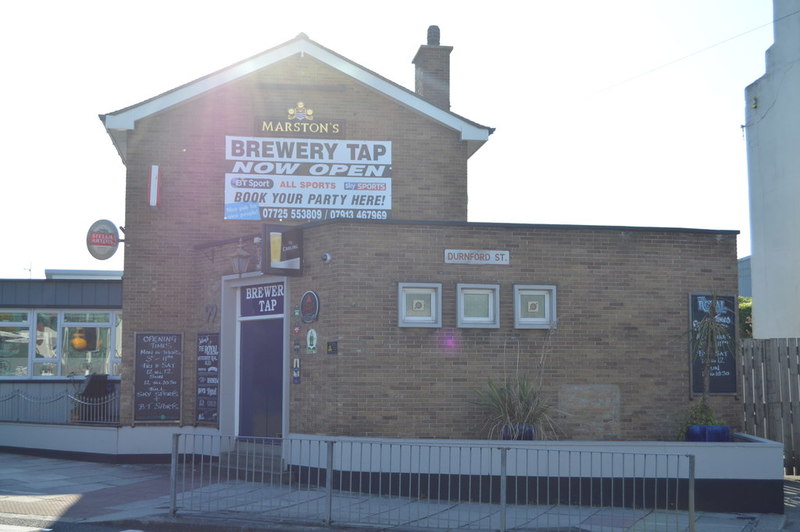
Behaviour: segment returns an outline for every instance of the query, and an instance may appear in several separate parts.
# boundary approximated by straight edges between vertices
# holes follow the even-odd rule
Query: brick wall
[[[328,265],[310,256],[305,276],[289,283],[294,295],[312,289],[319,293],[324,311],[315,327],[322,347],[328,341],[338,341],[339,355],[302,355],[303,382],[291,388],[292,431],[370,436],[484,437],[483,412],[471,403],[475,390],[485,387],[487,376],[500,381],[517,367],[536,381],[540,377],[564,439],[674,439],[688,402],[688,295],[693,292],[737,293],[735,234],[580,227],[424,225],[339,223],[306,230],[308,248],[332,252],[333,260]],[[397,328],[397,282],[434,282],[443,284],[443,328]],[[456,284],[460,282],[500,284],[500,329],[460,329],[456,327]],[[515,329],[512,302],[513,284],[556,284],[559,326],[554,330]],[[511,266],[443,264],[445,248],[510,250]],[[736,427],[740,407],[733,397],[715,397],[720,414]],[[455,347],[445,347],[444,337],[454,340]]]
[[[688,293],[693,292],[737,293],[735,236],[730,233],[646,230],[614,228],[336,222],[310,225],[304,232],[306,268],[302,277],[288,279],[290,308],[305,290],[317,290],[322,301],[322,317],[313,325],[319,334],[320,354],[302,355],[302,383],[290,386],[291,431],[368,436],[481,437],[483,413],[470,402],[489,376],[499,380],[519,363],[520,370],[540,378],[565,438],[628,439],[672,438],[688,401]],[[196,335],[219,330],[220,277],[232,273],[229,259],[239,238],[261,233],[260,221],[224,221],[224,135],[260,136],[260,120],[281,120],[299,100],[314,109],[317,120],[342,122],[346,139],[393,141],[391,219],[465,222],[467,211],[467,148],[455,133],[306,56],[296,56],[138,122],[128,139],[122,406],[122,423],[133,421],[133,332],[179,332],[184,334],[182,423],[193,423]],[[397,282],[442,282],[444,288],[442,329],[397,328]],[[559,323],[555,330],[514,330],[511,302],[513,284],[557,284]],[[456,329],[455,286],[458,282],[499,283],[501,292],[500,329]],[[443,249],[504,249],[511,252],[511,266],[445,265]],[[147,201],[147,177],[151,164],[160,166],[162,177],[160,204],[152,208]],[[732,397],[714,398],[721,414],[736,425],[738,405]],[[328,341],[338,342],[339,355],[322,355]],[[329,265],[318,260],[323,251],[334,255]],[[454,347],[443,348],[444,337],[454,342]]]
[[[125,286],[123,306],[125,315],[124,353],[133,353],[133,333],[145,331],[184,332],[186,355],[194,353],[196,333],[212,331],[204,320],[218,288],[220,275],[231,273],[228,257],[235,247],[230,245],[197,251],[195,246],[261,232],[261,222],[224,220],[224,176],[230,165],[225,159],[225,135],[271,136],[258,130],[263,120],[286,120],[287,110],[300,100],[315,111],[315,120],[338,122],[343,128],[342,139],[393,141],[393,207],[389,217],[401,219],[467,220],[466,147],[457,133],[431,121],[306,55],[294,56],[237,81],[138,121],[127,141],[126,233]],[[122,418],[125,424],[132,420],[133,362],[131,355],[124,360]],[[193,421],[193,373],[191,356],[184,357],[184,423]],[[151,165],[159,165],[161,178],[159,206],[148,206],[148,182]]]

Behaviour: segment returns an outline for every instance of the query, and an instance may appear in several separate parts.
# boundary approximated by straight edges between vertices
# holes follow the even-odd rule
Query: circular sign
[[[307,291],[302,295],[300,306],[300,313],[303,323],[311,323],[317,320],[319,315],[320,305],[318,295],[313,291]]]
[[[87,247],[90,254],[95,258],[99,260],[105,260],[113,256],[117,250],[119,243],[119,234],[115,225],[111,222],[107,220],[98,220],[90,226],[87,236]]]

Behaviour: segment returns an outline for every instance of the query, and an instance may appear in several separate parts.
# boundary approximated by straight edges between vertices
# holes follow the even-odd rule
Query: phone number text
[[[296,220],[320,220],[344,218],[349,219],[376,220],[384,220],[388,219],[388,215],[387,211],[373,210],[354,210],[332,209],[328,210],[318,209],[296,208],[279,208],[263,207],[261,213],[263,219]]]

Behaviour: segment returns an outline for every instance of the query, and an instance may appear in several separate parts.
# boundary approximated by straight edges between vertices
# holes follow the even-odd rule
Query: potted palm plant
[[[698,357],[702,363],[702,395],[700,403],[690,408],[688,418],[681,431],[682,438],[691,441],[729,441],[730,430],[728,426],[716,419],[710,401],[710,380],[712,363],[718,358],[720,351],[732,341],[727,325],[718,318],[721,314],[716,295],[712,295],[710,301],[709,308],[705,316],[694,325],[692,332],[692,344],[694,356]]]

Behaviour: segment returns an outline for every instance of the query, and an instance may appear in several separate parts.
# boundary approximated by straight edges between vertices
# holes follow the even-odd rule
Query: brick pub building
[[[120,424],[141,433],[174,431],[176,426],[246,436],[305,434],[427,438],[486,438],[485,412],[473,404],[475,390],[519,372],[541,381],[564,440],[672,440],[692,398],[689,348],[690,294],[737,294],[736,231],[653,228],[467,223],[468,161],[490,137],[492,130],[449,111],[449,53],[433,27],[415,56],[416,90],[410,91],[302,36],[254,57],[133,106],[100,117],[127,168]],[[740,416],[734,389],[712,397],[719,415],[737,427]]]

